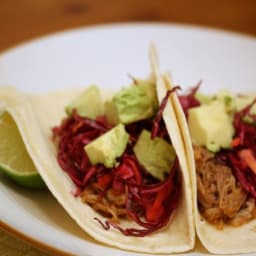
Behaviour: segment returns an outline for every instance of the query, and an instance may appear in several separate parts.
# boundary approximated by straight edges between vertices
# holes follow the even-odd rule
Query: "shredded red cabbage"
[[[191,88],[188,92],[188,93],[181,95],[179,95],[179,100],[183,110],[187,118],[188,114],[188,111],[190,108],[200,106],[200,103],[198,99],[196,99],[195,95],[196,93],[199,89],[201,85],[202,81],[200,80],[197,84],[197,85]]]
[[[235,113],[233,125],[235,129],[235,138],[239,138],[240,144],[240,146],[246,147],[252,149],[254,153],[255,151],[256,153],[256,129],[255,124],[246,122],[245,123],[244,118],[247,116],[251,118],[255,123],[256,121],[256,115],[251,114],[250,111],[256,102],[256,97],[252,102],[252,103],[245,107],[240,111],[236,113]]]
[[[256,116],[250,113],[251,109],[256,102],[256,97],[252,102],[252,103],[247,106],[240,111],[234,114],[234,118],[233,125],[235,129],[235,134],[234,138],[240,142],[233,146],[232,150],[225,151],[218,153],[224,155],[223,159],[230,165],[236,177],[239,181],[244,189],[256,200],[256,176],[254,172],[251,168],[249,164],[241,157],[241,152],[246,150],[251,153],[254,158],[256,164],[256,127],[254,123],[249,123],[244,121],[245,116],[249,116],[254,121],[256,121]]]
[[[89,179],[95,174],[97,170],[91,165],[89,160],[87,156],[84,152],[84,146],[107,131],[111,128],[104,117],[100,117],[94,121],[80,116],[74,111],[71,116],[65,119],[59,127],[53,127],[53,139],[57,142],[58,146],[57,160],[62,169],[68,173],[72,180],[78,188],[83,188]]]
[[[126,209],[131,219],[144,228],[144,229],[129,228],[125,229],[121,227],[117,224],[108,220],[104,222],[97,218],[95,218],[102,226],[106,230],[110,229],[111,226],[117,229],[125,235],[140,236],[145,236],[165,226],[169,221],[173,211],[177,208],[181,186],[181,180],[177,158],[172,168],[170,174],[164,182],[152,185],[141,185],[135,182],[136,177],[131,175],[119,177],[128,187],[128,195],[126,201]],[[124,162],[122,168],[127,168]],[[144,215],[141,215],[141,211],[144,211]],[[135,161],[135,159],[130,159],[131,161]]]
[[[163,114],[163,112],[168,102],[169,98],[171,94],[172,93],[181,88],[178,86],[176,86],[170,90],[168,90],[165,96],[162,101],[158,110],[157,114],[153,123],[153,125],[151,133],[151,139],[153,139],[158,136],[160,137],[162,136],[158,134],[159,132],[160,134],[159,130],[160,122],[162,118]]]
[[[111,188],[115,194],[126,194],[125,208],[129,217],[144,229],[129,228],[125,229],[118,224],[108,220],[103,222],[97,218],[94,219],[99,222],[104,229],[115,228],[125,235],[136,236],[144,236],[153,232],[165,226],[169,221],[173,211],[177,208],[181,189],[181,176],[177,158],[168,177],[162,182],[160,182],[147,173],[139,163],[134,154],[132,148],[143,128],[151,131],[154,136],[159,136],[170,142],[168,133],[162,119],[162,115],[168,99],[171,93],[178,88],[174,88],[173,90],[169,91],[161,103],[157,114],[155,120],[146,120],[128,125],[125,127],[130,136],[130,140],[124,153],[119,159],[119,166],[112,168],[106,168],[102,163],[92,167],[84,149],[84,146],[96,138],[108,131],[111,127],[104,116],[93,120],[79,116],[75,110],[68,118],[64,119],[61,125],[53,128],[53,139],[57,145],[57,159],[62,169],[67,172],[78,189],[74,192],[74,196],[78,196],[89,183],[96,183],[104,189],[99,198],[105,195],[107,189]]]
[[[232,152],[234,153],[229,152],[228,157],[229,162],[236,177],[239,181],[241,185],[244,189],[246,191],[254,198],[256,199],[256,178],[255,176],[247,166],[245,166],[241,160],[237,156],[237,152]]]

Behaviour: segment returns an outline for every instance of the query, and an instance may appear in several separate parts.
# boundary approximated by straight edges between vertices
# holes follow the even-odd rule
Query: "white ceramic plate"
[[[101,86],[112,88],[117,88],[130,82],[127,74],[143,77],[147,76],[149,71],[148,48],[149,44],[152,40],[156,45],[160,54],[161,70],[171,70],[175,84],[180,84],[184,88],[193,85],[201,78],[204,82],[203,87],[204,91],[215,91],[221,88],[231,89],[237,91],[256,91],[256,39],[226,32],[193,27],[164,24],[154,24],[129,24],[95,27],[70,31],[39,39],[20,46],[0,55],[0,85],[13,85],[27,92],[38,92],[75,86],[81,86],[95,83]],[[87,236],[67,215],[48,192],[34,192],[16,187],[0,176],[0,221],[11,230],[24,236],[31,241],[69,254],[82,255],[100,255],[122,256],[142,255],[111,248],[98,244]],[[207,254],[198,244],[195,251],[188,253],[192,255]]]

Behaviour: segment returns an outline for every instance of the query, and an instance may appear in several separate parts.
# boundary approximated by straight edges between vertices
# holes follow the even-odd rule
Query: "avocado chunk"
[[[211,102],[212,102],[213,98],[213,97],[208,95],[197,92],[195,95],[195,98],[202,104],[207,104]]]
[[[220,90],[214,97],[215,101],[222,101],[224,103],[225,107],[227,113],[230,114],[234,113],[235,109],[235,99],[234,95],[229,92],[230,91],[224,90]]]
[[[156,87],[156,84],[153,83],[148,81],[139,80],[138,84],[136,85],[142,87],[145,91],[147,95],[147,98],[150,100],[153,114],[155,114],[157,112],[159,104],[158,103]]]
[[[226,112],[231,113],[233,113],[235,110],[235,101],[234,97],[229,91],[225,90],[221,90],[216,93],[218,94],[212,95],[208,95],[197,92],[195,96],[199,101],[202,105],[207,105],[217,101],[219,102],[223,102],[225,106],[226,110]]]
[[[223,148],[227,148],[231,146],[231,142],[234,134],[234,129],[232,123],[232,118],[228,115],[226,111],[225,104],[221,101],[214,101],[210,104],[206,105],[202,105],[198,107],[192,108],[189,111],[188,120],[188,124],[190,132],[192,143],[199,146],[205,146],[211,151],[215,152],[219,151],[221,147]]]
[[[147,130],[143,130],[140,135],[137,142],[134,147],[133,150],[139,162],[147,172],[148,172],[154,177],[162,181],[165,177],[165,174],[169,173],[173,164],[176,154],[172,146],[161,138],[157,137],[152,140],[150,134]]]
[[[124,88],[115,95],[114,96],[111,102],[106,102],[105,106],[106,108],[106,115],[108,120],[111,124],[115,124],[119,123],[128,124],[142,120],[150,118],[155,115],[158,107],[158,102],[157,100],[155,84],[148,82],[142,81],[137,84],[135,84],[127,88]]]
[[[129,136],[125,129],[124,125],[120,124],[110,130],[91,142],[84,147],[84,149],[92,165],[101,164],[108,168],[113,168],[116,164],[116,159],[122,155],[126,148],[126,146],[128,142]]]
[[[101,116],[104,112],[103,108],[103,104],[100,93],[99,89],[94,85],[93,85],[89,87],[69,103],[66,107],[66,111],[69,116],[75,108],[77,112],[80,116],[86,117],[91,119],[95,119],[97,116]]]

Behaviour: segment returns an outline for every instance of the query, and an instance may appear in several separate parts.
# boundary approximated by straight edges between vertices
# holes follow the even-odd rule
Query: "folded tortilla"
[[[192,182],[193,200],[195,221],[196,231],[199,238],[202,243],[209,252],[213,253],[222,254],[247,253],[256,251],[256,220],[253,220],[248,223],[241,225],[243,226],[236,227],[225,225],[222,230],[218,230],[215,226],[209,223],[201,216],[198,208],[197,199],[197,192],[196,169],[193,150],[192,144],[187,123],[187,121],[177,96],[175,94],[172,98],[172,104],[177,116],[177,118],[181,131],[185,147],[188,165],[190,169],[190,175]],[[165,83],[170,87],[172,83],[170,78],[167,73],[164,77]]]
[[[106,230],[93,219],[96,217],[104,221],[104,217],[98,213],[88,205],[82,202],[79,197],[75,197],[72,193],[76,188],[69,176],[62,170],[57,161],[56,154],[56,149],[51,139],[52,135],[52,128],[60,123],[65,114],[65,106],[80,92],[75,90],[56,92],[52,92],[47,94],[33,95],[25,95],[13,88],[7,87],[0,87],[0,101],[16,122],[28,152],[42,178],[56,199],[83,230],[99,242],[122,249],[147,253],[160,253],[183,252],[194,248],[195,236],[192,206],[192,195],[187,160],[185,156],[185,151],[176,116],[170,100],[166,107],[163,116],[165,122],[174,148],[175,148],[180,164],[182,176],[182,193],[179,205],[177,209],[174,213],[169,224],[162,229],[157,231],[150,235],[143,237],[126,236],[114,229]],[[157,89],[159,101],[166,95],[166,87],[163,79],[160,75],[157,79]],[[137,224],[130,221],[121,221],[120,225],[123,227],[139,227]],[[110,96],[108,91],[102,91],[102,97],[106,98]]]

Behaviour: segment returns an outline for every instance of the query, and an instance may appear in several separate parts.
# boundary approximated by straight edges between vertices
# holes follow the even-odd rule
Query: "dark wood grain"
[[[158,21],[186,23],[207,26],[245,33],[256,36],[256,0],[156,0],[2,0],[0,3],[0,50],[2,50],[29,39],[57,31],[82,26],[116,22],[139,21]]]

